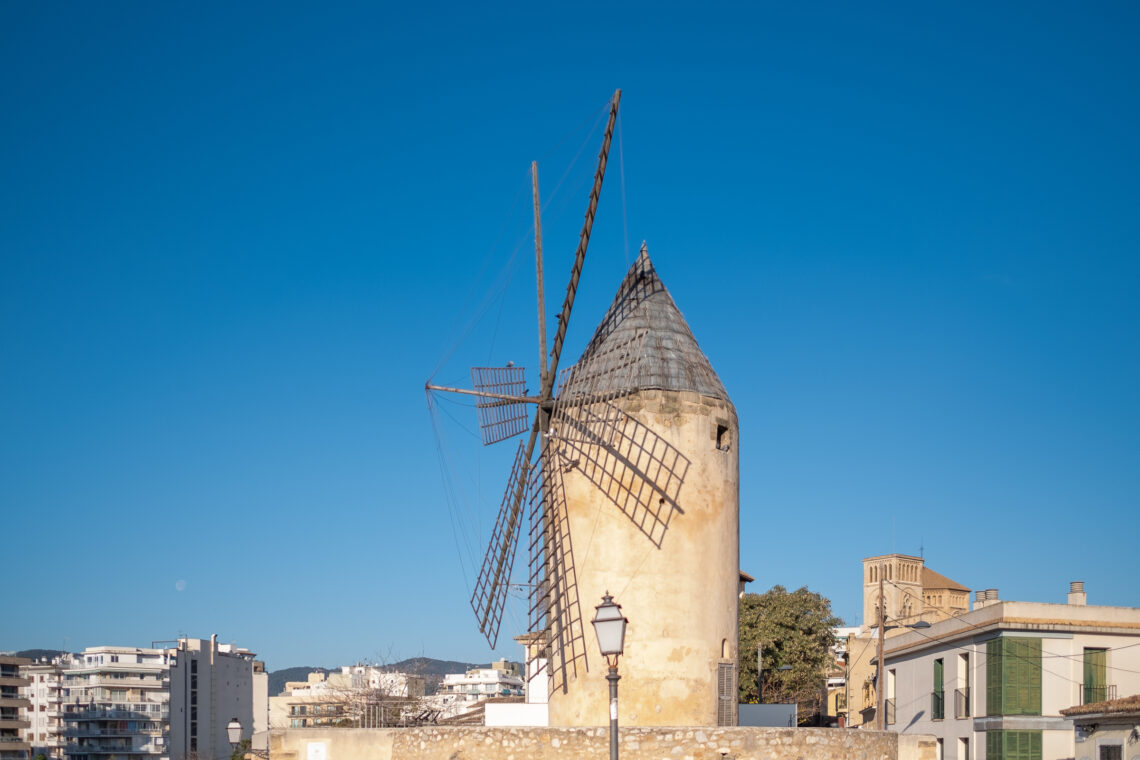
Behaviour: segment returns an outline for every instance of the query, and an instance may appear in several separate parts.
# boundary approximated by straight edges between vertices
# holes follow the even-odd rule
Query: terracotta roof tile
[[[922,584],[925,589],[946,589],[969,592],[969,588],[938,573],[929,568],[924,566],[922,573]]]
[[[1089,714],[1103,714],[1140,712],[1140,694],[1137,694],[1121,698],[1080,705],[1061,710],[1060,713],[1065,716],[1077,716]]]

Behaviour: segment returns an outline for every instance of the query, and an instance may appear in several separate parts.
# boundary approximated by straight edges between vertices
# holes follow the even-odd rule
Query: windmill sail
[[[514,506],[521,502],[529,486],[527,462],[524,445],[520,442],[491,538],[472,596],[471,603],[479,622],[479,630],[487,639],[491,647],[495,648],[504,609],[520,532],[519,510]]]
[[[510,399],[482,398],[476,405],[482,444],[487,445],[524,433],[530,426],[529,413],[525,402]],[[471,371],[473,386],[476,391],[506,397],[521,398],[526,394],[525,371],[524,367],[473,367]]]

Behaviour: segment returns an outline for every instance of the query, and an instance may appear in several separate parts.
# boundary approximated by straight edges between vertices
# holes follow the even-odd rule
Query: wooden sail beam
[[[550,402],[559,359],[564,341],[569,317],[580,277],[598,203],[622,90],[618,89],[613,96],[599,160],[571,275],[561,313],[549,364],[541,383],[540,404]],[[549,416],[541,407],[535,417],[525,451],[523,477],[516,491],[509,516],[506,533],[507,537],[500,550],[490,596],[496,593],[498,585],[510,581],[501,577],[502,568],[507,564],[505,554],[513,533],[518,527],[518,521],[525,492],[525,481],[528,475],[535,444],[540,433],[545,433],[549,425]],[[489,608],[480,621],[480,630],[485,634],[490,615]]]
[[[539,366],[540,380],[540,388],[545,379],[547,371],[545,309],[542,242],[541,216],[537,161],[531,165],[533,195],[536,262],[537,313],[538,319],[538,333],[540,348],[540,362]]]
[[[541,397],[535,396],[519,396],[493,393],[493,392],[478,391],[453,387],[440,386],[429,383],[425,383],[425,390],[443,391],[453,393],[493,399],[504,402],[515,403],[528,403],[537,404],[541,402]]]
[[[581,274],[599,199],[622,90],[618,89],[613,96],[603,142],[581,234],[562,310],[558,318],[558,326],[551,353],[549,368],[541,386],[541,396],[545,399],[551,398],[559,360],[565,338],[569,318]]]

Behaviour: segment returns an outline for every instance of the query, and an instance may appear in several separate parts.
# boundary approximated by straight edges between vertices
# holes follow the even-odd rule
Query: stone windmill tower
[[[562,474],[569,535],[573,537],[574,572],[579,600],[595,604],[607,590],[621,603],[629,624],[621,666],[623,673],[621,705],[624,722],[634,725],[714,725],[735,723],[739,545],[737,416],[727,393],[656,272],[644,246],[576,367],[589,366],[593,357],[610,355],[620,346],[639,346],[628,362],[610,362],[605,371],[615,375],[584,378],[564,391],[569,408],[552,422],[551,438],[561,444]],[[604,666],[568,669],[566,689],[553,688],[550,697],[551,725],[596,725],[605,720],[607,697]],[[613,400],[580,407],[569,406],[576,394],[604,395],[607,388],[621,388]],[[587,631],[586,654],[597,652],[591,631]]]
[[[471,600],[480,628],[493,648],[496,644],[523,524],[529,520],[529,612],[530,672],[540,665],[548,675],[550,725],[602,725],[609,720],[604,666],[590,622],[592,608],[608,590],[630,618],[622,664],[622,721],[636,725],[734,725],[737,717],[736,660],[739,560],[737,417],[728,395],[655,271],[644,246],[622,282],[615,299],[577,363],[559,374],[558,365],[596,209],[621,92],[614,94],[590,200],[553,346],[546,352],[537,173],[535,169],[535,227],[541,360],[539,394],[528,396],[523,367],[473,368],[473,391],[429,385],[428,389],[475,395],[482,438],[487,445],[530,432],[525,443],[521,442]]]

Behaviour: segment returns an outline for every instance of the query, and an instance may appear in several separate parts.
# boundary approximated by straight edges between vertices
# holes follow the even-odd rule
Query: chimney
[[[1087,596],[1084,590],[1084,585],[1083,581],[1071,581],[1067,601],[1069,605],[1085,606],[1087,603]]]
[[[978,590],[976,593],[974,609],[979,609],[999,601],[998,593],[998,589],[992,589]]]

